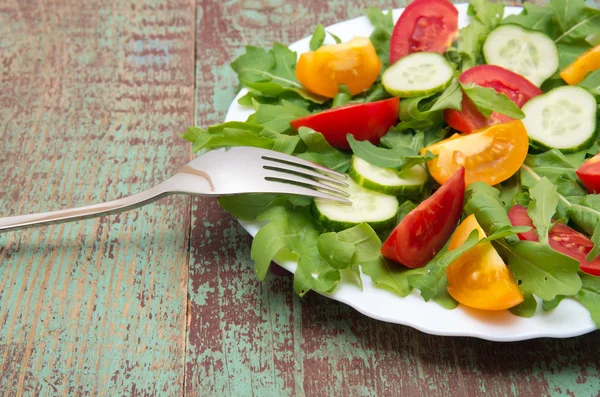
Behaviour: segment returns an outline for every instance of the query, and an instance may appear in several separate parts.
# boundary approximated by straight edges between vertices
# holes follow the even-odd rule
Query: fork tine
[[[326,167],[320,165],[297,157],[276,152],[269,153],[269,154],[260,156],[262,159],[285,164],[292,166],[307,168],[314,170],[317,170],[332,178],[342,181],[344,181],[348,178],[345,174],[332,170]]]
[[[348,205],[352,205],[352,202],[344,198],[328,193],[320,191],[314,189],[293,184],[286,183],[275,180],[271,180],[270,182],[284,186],[284,190],[282,189],[286,194],[305,196],[328,200]]]
[[[303,167],[292,165],[276,162],[276,166],[267,165],[263,166],[263,169],[282,172],[289,175],[294,174],[298,174],[301,176],[308,178],[314,178],[313,180],[324,182],[328,182],[342,187],[348,187],[348,184],[338,179],[327,176],[322,173],[316,172]]]
[[[346,192],[334,186],[329,185],[304,177],[286,173],[281,173],[272,170],[265,175],[265,180],[270,181],[276,180],[283,183],[299,184],[316,189],[320,189],[333,194],[344,197],[349,197],[349,193]]]

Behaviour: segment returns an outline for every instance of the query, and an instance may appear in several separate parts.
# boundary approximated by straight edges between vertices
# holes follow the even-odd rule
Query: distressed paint
[[[176,134],[193,121],[194,57],[194,4],[190,1],[139,0],[123,1],[24,1],[4,0],[0,2],[0,176],[0,215],[34,212],[104,201],[143,190],[163,180],[190,158],[189,148]],[[0,235],[0,395],[181,395],[184,372],[187,284],[187,263],[190,198],[172,198],[139,210],[111,217]]]
[[[500,344],[472,339],[429,336],[408,328],[374,321],[344,305],[311,293],[301,300],[292,293],[291,277],[270,274],[264,283],[257,282],[249,257],[250,239],[244,230],[213,201],[172,198],[130,213],[72,224],[0,235],[0,395],[262,395],[410,396],[421,395],[594,396],[600,388],[600,365],[597,358],[598,332],[580,338]],[[202,125],[221,122],[238,84],[227,64],[243,51],[243,44],[291,43],[310,33],[316,23],[328,24],[358,16],[367,5],[401,7],[404,2],[371,1],[195,0],[52,1],[0,0],[0,180],[0,216],[103,201],[138,191],[165,178],[190,157],[189,148],[176,134],[191,123]]]

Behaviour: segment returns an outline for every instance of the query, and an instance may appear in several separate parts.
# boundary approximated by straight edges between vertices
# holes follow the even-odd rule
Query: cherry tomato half
[[[299,82],[312,92],[332,99],[338,92],[339,84],[345,84],[353,95],[359,94],[371,86],[377,78],[381,69],[381,62],[372,44],[368,38],[357,37],[348,42],[322,46],[318,50],[304,53],[300,57],[296,66],[296,76]]]
[[[336,148],[349,149],[346,134],[350,133],[359,141],[367,140],[377,145],[380,138],[388,132],[389,128],[397,124],[399,111],[399,98],[391,98],[385,100],[369,103],[350,105],[332,109],[319,113],[303,117],[292,121],[291,125],[297,129],[303,126],[311,128],[323,134],[328,143]]]
[[[581,270],[586,273],[600,277],[600,256],[589,263],[586,259],[587,255],[593,248],[593,243],[588,237],[576,231],[563,223],[556,223],[553,228],[549,231],[549,244],[553,249],[579,261]],[[513,226],[527,226],[534,227],[525,207],[518,205],[514,205],[510,210],[508,214],[510,221]],[[526,233],[518,234],[520,240],[535,241],[539,240],[534,228]]]
[[[382,246],[381,252],[384,257],[411,268],[423,267],[440,251],[456,227],[461,215],[465,190],[464,169],[461,168],[431,196],[409,213],[395,229]]]
[[[599,45],[587,51],[576,59],[573,63],[566,67],[560,74],[561,78],[570,85],[575,85],[584,80],[587,74],[595,70],[600,69],[600,45]]]
[[[434,144],[422,150],[423,155],[427,150],[438,156],[434,160],[427,162],[432,177],[439,183],[444,184],[459,168],[464,167],[466,171],[465,179],[467,186],[474,182],[481,181],[493,186],[507,179],[517,171],[524,161],[527,154],[529,142],[527,133],[523,124],[519,119],[506,123],[494,125],[467,135],[461,136],[457,135]]]
[[[471,68],[461,74],[460,81],[464,84],[471,83],[488,88],[492,88],[497,91],[504,94],[518,106],[521,107],[530,99],[538,95],[542,94],[542,91],[528,80],[520,75],[501,67],[493,65],[479,65]],[[489,118],[486,117],[478,111],[473,102],[465,95],[463,95],[462,106],[462,110],[447,109],[444,113],[444,117],[447,123],[453,128],[464,133],[469,133],[487,126],[501,123],[512,120],[512,118],[497,112],[493,112]]]
[[[394,27],[390,42],[390,64],[394,63],[399,59],[411,53],[428,51],[442,54],[446,51],[458,34],[458,12],[452,3],[446,0],[416,0],[405,8]]]
[[[583,183],[589,193],[600,193],[600,154],[599,154],[585,161],[579,168],[576,172],[579,178]]]
[[[462,255],[448,266],[446,272],[448,283],[447,289],[450,295],[460,303],[473,308],[485,310],[505,310],[515,306],[523,301],[523,295],[513,278],[510,271],[490,242],[480,244]],[[485,233],[478,223],[473,213],[465,219],[458,227],[454,233],[449,245],[449,250],[455,249],[462,245],[473,230],[478,230],[480,240],[486,237]]]

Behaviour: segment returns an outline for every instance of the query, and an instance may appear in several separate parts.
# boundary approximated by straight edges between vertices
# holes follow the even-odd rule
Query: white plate
[[[387,291],[374,286],[369,276],[363,275],[363,292],[354,284],[343,282],[330,294],[326,296],[349,305],[365,315],[383,321],[410,326],[430,334],[450,336],[470,336],[495,341],[516,341],[542,337],[564,338],[585,334],[596,329],[587,310],[577,302],[570,300],[563,301],[555,311],[543,312],[540,306],[534,317],[528,319],[515,316],[508,312],[483,312],[461,306],[454,310],[447,310],[433,302],[424,302],[417,291],[405,298],[401,298]],[[328,26],[327,30],[337,35],[345,42],[355,36],[369,36],[373,28],[365,16]],[[226,116],[226,121],[244,121],[252,113],[252,109],[241,106],[236,101],[247,92],[244,88],[237,96],[230,107]],[[309,51],[309,36],[289,46],[293,50],[300,53]],[[459,16],[459,26],[463,27],[468,23],[467,4],[458,4]],[[248,222],[239,222],[253,237],[257,233],[259,224]],[[505,14],[520,13],[521,7],[506,7]],[[284,268],[294,272],[297,263],[281,263]],[[396,22],[403,9],[395,9],[393,15]]]

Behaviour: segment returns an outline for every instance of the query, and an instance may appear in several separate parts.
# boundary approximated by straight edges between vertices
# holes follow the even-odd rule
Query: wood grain
[[[189,148],[176,134],[193,122],[194,52],[194,3],[186,0],[43,1],[1,0],[0,9],[0,215],[27,213],[100,202],[140,191],[163,180],[190,158]],[[0,395],[181,395],[185,347],[189,198],[175,198],[135,211],[111,217],[29,231],[0,235]]]
[[[597,396],[600,389],[600,365],[597,356],[600,333],[566,340],[547,339],[501,344],[467,338],[446,338],[427,335],[407,327],[383,323],[366,317],[346,306],[312,293],[302,299],[293,294],[291,277],[270,274],[264,283],[257,282],[250,259],[250,238],[242,228],[212,200],[194,201],[190,250],[190,326],[187,351],[186,394],[191,396],[230,395],[291,396],[295,395],[324,396]],[[201,126],[221,122],[230,103],[237,91],[237,80],[227,64],[241,53],[245,44],[265,46],[275,41],[289,44],[309,34],[317,23],[329,24],[361,15],[364,8],[370,5],[389,8],[390,1],[335,0],[331,1],[305,0],[290,2],[237,0],[222,2],[214,0],[197,0],[196,89],[196,123]],[[393,7],[402,7],[404,2],[394,2]]]

